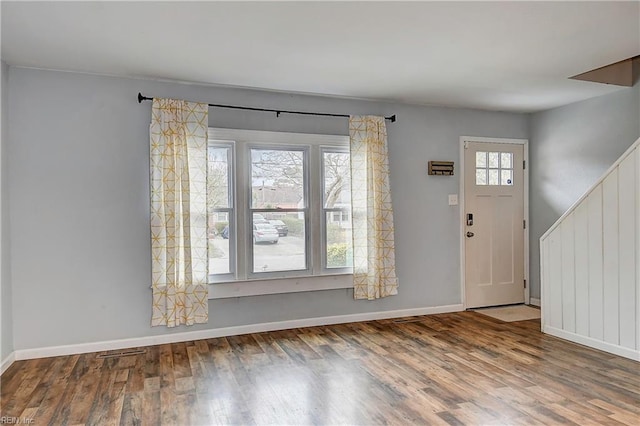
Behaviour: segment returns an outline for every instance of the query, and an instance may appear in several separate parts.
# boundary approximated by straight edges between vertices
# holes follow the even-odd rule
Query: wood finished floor
[[[140,424],[159,425],[262,424],[421,424],[471,424],[529,425],[548,424],[640,424],[640,363],[570,343],[539,333],[539,320],[506,323],[472,312],[406,318],[409,322],[387,320],[280,331],[147,347],[145,354],[112,359],[99,359],[96,353],[15,362],[1,378],[1,415],[33,420],[31,424],[76,425]]]

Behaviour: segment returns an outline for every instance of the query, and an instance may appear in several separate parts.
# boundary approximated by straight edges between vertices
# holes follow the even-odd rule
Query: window
[[[486,152],[478,151],[476,154],[476,185],[513,185],[513,154],[506,152]]]
[[[325,242],[325,269],[342,269],[351,267],[353,263],[352,240],[352,229],[350,217],[351,205],[350,155],[348,151],[332,148],[323,148],[322,153],[323,199]]]
[[[253,243],[250,251],[253,259],[252,273],[279,271],[308,270],[306,239],[308,203],[307,198],[307,162],[308,148],[250,148],[251,166],[251,195],[250,210],[253,221]],[[275,226],[276,217],[286,224],[288,230],[286,238],[279,239],[280,234]],[[262,243],[278,244],[278,247],[265,247]],[[278,215],[285,212],[284,217]]]
[[[218,283],[259,279],[315,276],[350,273],[352,269],[349,143],[348,137],[225,129],[209,129],[208,227],[209,231],[209,274],[211,283]]]
[[[208,149],[207,205],[208,209],[209,275],[214,274],[230,278],[234,272],[235,259],[234,250],[234,231],[233,186],[233,145],[228,143],[210,143]]]

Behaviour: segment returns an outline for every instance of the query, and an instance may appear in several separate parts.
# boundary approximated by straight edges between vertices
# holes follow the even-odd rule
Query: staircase
[[[555,336],[628,358],[640,361],[640,139],[638,139],[616,162],[592,188],[584,195],[540,238],[542,331]]]

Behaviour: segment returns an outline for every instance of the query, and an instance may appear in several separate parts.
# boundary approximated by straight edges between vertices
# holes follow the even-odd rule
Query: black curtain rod
[[[211,107],[225,108],[245,110],[255,111],[270,112],[274,112],[278,116],[281,114],[289,114],[308,115],[317,116],[340,117],[350,117],[349,115],[345,114],[320,113],[310,112],[297,111],[281,110],[261,108],[251,107],[237,106],[218,104],[213,104],[209,103],[208,105]],[[144,96],[140,93],[138,93],[138,102],[141,103],[148,100],[151,101],[154,99],[149,97]],[[394,115],[384,118],[392,123],[396,121],[396,115]]]

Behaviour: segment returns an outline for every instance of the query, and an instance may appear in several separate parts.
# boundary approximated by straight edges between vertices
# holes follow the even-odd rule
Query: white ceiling
[[[424,104],[525,112],[542,110],[618,90],[616,86],[570,80],[568,77],[640,54],[640,2],[349,2],[1,2],[2,59],[9,65],[258,88]]]

